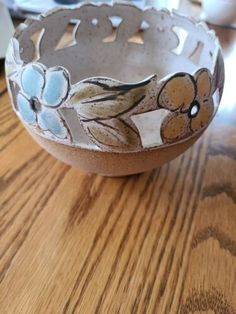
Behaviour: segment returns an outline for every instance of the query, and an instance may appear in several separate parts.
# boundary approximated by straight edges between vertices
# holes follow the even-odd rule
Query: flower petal
[[[41,95],[43,87],[45,82],[44,75],[44,69],[42,65],[38,63],[32,63],[25,66],[21,74],[21,85],[22,89],[27,96],[31,97],[35,97],[39,98]]]
[[[30,101],[21,94],[19,93],[17,96],[17,108],[20,115],[24,121],[30,124],[34,124],[36,121],[36,114],[33,110],[31,106]]]
[[[211,97],[200,101],[199,100],[200,108],[200,109],[198,113],[195,117],[191,119],[190,127],[193,132],[195,132],[202,128],[208,124],[213,114],[214,110],[213,100]]]
[[[199,69],[201,70],[197,71],[195,75],[197,87],[197,96],[203,98],[209,97],[211,92],[212,86],[212,77],[210,72],[206,69]]]
[[[180,113],[173,113],[171,114],[165,118],[161,127],[161,135],[164,143],[169,143],[177,141],[186,137],[189,135],[189,124],[190,120],[187,115],[188,114]]]
[[[46,73],[46,83],[43,91],[42,98],[42,99],[45,104],[46,105],[50,107],[54,107],[58,106],[64,101],[68,94],[69,88],[69,75],[67,71],[63,68],[62,67],[58,67],[52,70],[48,70]]]
[[[38,113],[38,124],[41,129],[45,131],[49,131],[54,135],[57,137],[62,138],[66,138],[67,134],[68,136],[68,131],[65,126],[60,115],[56,110],[44,108],[42,106],[42,110]]]
[[[157,100],[159,105],[164,108],[173,111],[179,109],[185,110],[189,108],[190,105],[194,99],[196,95],[196,85],[194,80],[192,76],[186,73],[178,73],[168,80],[163,86],[160,92]]]

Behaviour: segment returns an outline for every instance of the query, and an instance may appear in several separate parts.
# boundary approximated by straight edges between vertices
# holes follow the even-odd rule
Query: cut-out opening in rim
[[[201,55],[203,51],[204,46],[202,42],[198,41],[196,47],[193,51],[189,58],[194,64],[198,65],[200,63]]]
[[[184,29],[180,27],[176,26],[173,26],[172,29],[173,32],[177,35],[179,42],[178,46],[171,51],[173,52],[177,55],[181,55],[182,52],[185,44],[186,39],[188,35],[188,32]]]
[[[97,26],[98,24],[98,19],[97,18],[93,18],[91,22],[91,23],[93,26]]]
[[[140,29],[142,31],[148,30],[150,27],[149,23],[145,20],[143,20],[141,24]]]
[[[34,55],[32,61],[38,61],[36,60],[40,59],[40,43],[45,32],[45,28],[43,28],[39,30],[34,33],[30,38],[33,43],[35,47],[34,51]]]
[[[112,25],[114,28],[118,28],[122,21],[123,21],[122,17],[115,15],[111,16],[109,16],[109,19],[112,24]]]
[[[61,37],[57,43],[55,47],[55,51],[69,47],[75,45],[76,43],[75,35],[81,22],[80,20],[72,19],[74,20],[70,20],[65,29]]]
[[[143,36],[142,32],[138,31],[139,32],[135,32],[130,38],[128,38],[127,42],[130,43],[139,44],[143,45],[144,43],[143,37],[142,34]]]

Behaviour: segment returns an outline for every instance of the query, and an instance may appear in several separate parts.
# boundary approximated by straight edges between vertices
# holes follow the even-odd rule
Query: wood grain
[[[11,109],[2,67],[0,75],[0,258],[0,313],[83,313],[133,313],[182,314],[197,313],[236,314],[236,123],[236,96],[231,81],[234,77],[236,58],[236,31],[216,27],[225,51],[227,77],[225,93],[220,111],[209,129],[193,147],[174,161],[152,172],[125,178],[105,178],[73,169],[50,156],[35,143],[23,128]]]

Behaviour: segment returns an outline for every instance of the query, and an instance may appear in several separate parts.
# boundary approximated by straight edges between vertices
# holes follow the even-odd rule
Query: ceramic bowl
[[[39,144],[58,159],[87,171],[109,176],[120,176],[143,172],[159,166],[173,159],[190,147],[199,137],[207,127],[216,113],[222,94],[224,82],[224,68],[222,55],[216,35],[202,23],[173,12],[151,8],[140,9],[130,4],[99,5],[91,4],[84,4],[72,9],[58,9],[39,16],[37,19],[29,19],[18,27],[9,47],[6,59],[6,74],[14,110],[28,131]]]

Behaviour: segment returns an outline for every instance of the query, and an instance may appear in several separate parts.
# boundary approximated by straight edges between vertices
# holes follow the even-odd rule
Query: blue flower
[[[70,87],[69,79],[69,75],[66,69],[59,67],[46,69],[41,63],[31,63],[22,68],[20,75],[20,90],[17,96],[17,110],[22,119],[28,124],[39,127],[44,133],[48,133],[62,139],[67,138],[69,134],[68,129],[60,113],[57,108],[67,99]]]

